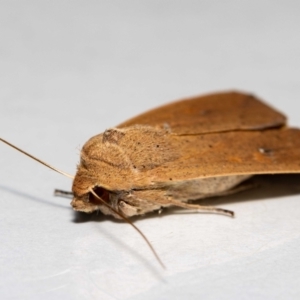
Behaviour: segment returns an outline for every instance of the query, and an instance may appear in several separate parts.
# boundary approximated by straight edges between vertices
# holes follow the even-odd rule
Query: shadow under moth
[[[123,219],[131,224],[144,236],[128,218],[172,206],[198,210],[204,212],[219,213],[233,216],[233,211],[190,203],[191,201],[214,196],[220,196],[240,191],[239,184],[255,174],[300,173],[300,130],[287,127],[285,116],[251,95],[237,92],[223,92],[177,101],[146,112],[100,134],[93,137],[85,143],[81,151],[80,160],[75,177],[69,175],[73,180],[72,192],[73,198],[71,204],[74,210],[89,213],[97,211]],[[0,138],[4,142],[43,164],[67,176],[67,174],[34,157]],[[58,194],[66,193],[58,190]]]

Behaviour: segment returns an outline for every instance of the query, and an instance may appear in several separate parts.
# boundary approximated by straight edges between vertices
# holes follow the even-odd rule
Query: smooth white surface
[[[299,1],[103,1],[33,1],[0,1],[0,135],[40,158],[70,173],[75,174],[80,148],[88,138],[141,112],[172,100],[208,92],[234,88],[254,93],[287,114],[292,125],[300,126],[299,112],[300,86]],[[134,222],[147,236],[166,265],[168,270],[162,270],[140,236],[129,225],[101,216],[76,216],[71,209],[68,200],[51,196],[54,188],[70,189],[72,181],[43,167],[1,143],[0,150],[0,299],[265,299],[300,299],[299,279],[300,273],[300,204],[299,177],[285,180],[289,187],[283,187],[284,180],[280,178],[269,181],[270,188],[265,194],[260,190],[246,192],[215,204],[236,211],[236,219],[214,215],[178,212],[165,213],[138,219]]]

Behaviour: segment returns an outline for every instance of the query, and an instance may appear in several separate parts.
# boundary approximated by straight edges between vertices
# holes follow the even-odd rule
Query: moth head
[[[116,218],[120,219],[121,217],[117,214],[119,213],[125,216],[129,217],[136,214],[136,211],[134,207],[130,210],[131,206],[126,202],[130,197],[128,194],[128,192],[115,190],[110,190],[106,187],[104,187],[97,183],[93,183],[93,177],[85,176],[81,173],[77,173],[74,180],[72,190],[74,196],[71,205],[75,211],[78,211],[87,213],[91,213],[95,211],[100,211],[106,215],[112,215]]]
[[[75,194],[71,204],[74,210],[87,213],[91,213],[95,211],[101,211],[102,214],[115,216],[115,218],[122,219],[120,214],[124,217],[131,217],[140,214],[140,208],[138,204],[132,197],[130,193],[122,191],[110,191],[96,185],[92,190],[80,196]]]
[[[71,203],[72,206],[75,211],[78,211],[87,213],[91,213],[98,210],[101,210],[101,206],[105,205],[88,190],[86,192],[82,194],[75,191],[75,193],[73,190],[74,196],[74,197]],[[109,197],[110,199],[109,192],[103,188],[97,187],[92,188],[92,189],[96,194],[99,197],[108,204],[110,204]]]
[[[83,159],[81,159],[77,172],[74,179],[72,189],[73,195],[73,199],[71,205],[75,211],[78,211],[87,213],[91,213],[95,211],[100,211],[105,214],[112,214],[107,206],[112,207],[116,209],[116,204],[113,197],[114,193],[109,186],[100,183],[102,180],[103,170],[104,169],[98,166],[98,169],[101,171],[96,172],[97,166],[90,163],[87,167]],[[106,178],[103,178],[104,183]]]

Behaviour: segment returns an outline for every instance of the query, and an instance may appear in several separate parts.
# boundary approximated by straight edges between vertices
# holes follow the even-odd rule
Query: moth
[[[58,191],[58,194],[73,194],[72,206],[74,210],[89,213],[96,211],[122,219],[130,223],[144,236],[128,219],[133,216],[141,215],[167,207],[174,206],[206,212],[217,213],[233,216],[233,212],[225,209],[191,203],[191,201],[215,196],[221,196],[241,191],[240,185],[252,176],[258,174],[300,173],[300,130],[287,127],[285,116],[252,95],[236,92],[222,92],[174,102],[146,112],[100,134],[93,137],[83,146],[75,177],[67,174],[34,157],[2,139],[6,143],[43,164],[74,179],[71,193]]]
[[[220,196],[239,191],[239,184],[256,174],[300,173],[300,130],[287,127],[285,116],[251,95],[235,92],[224,92],[175,102],[149,111],[91,138],[82,148],[80,161],[72,189],[74,197],[71,204],[75,210],[89,213],[98,210],[105,214],[120,218],[116,211],[127,218],[137,215],[142,215],[166,207],[175,206],[207,212],[221,213],[233,216],[233,212],[224,209],[190,203],[191,201],[214,196]],[[109,207],[100,202],[100,197]]]

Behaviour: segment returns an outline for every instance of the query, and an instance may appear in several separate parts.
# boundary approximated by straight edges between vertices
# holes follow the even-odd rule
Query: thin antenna
[[[0,137],[0,141],[1,141],[6,144],[20,152],[26,155],[36,161],[53,170],[63,175],[72,179],[74,179],[74,176],[71,175],[54,167],[43,161],[37,158],[21,149],[5,140],[1,138]]]
[[[128,219],[123,215],[117,211],[117,210],[112,207],[97,195],[93,190],[94,189],[89,189],[90,192],[98,199],[107,207],[119,216],[125,221],[133,227],[142,237],[148,245],[154,255],[161,266],[165,269],[165,266],[156,252],[154,248],[150,242],[140,229],[137,227]]]
[[[74,196],[73,192],[61,190],[59,189],[55,189],[54,191],[54,195],[57,196],[69,198],[71,196],[73,197]]]

